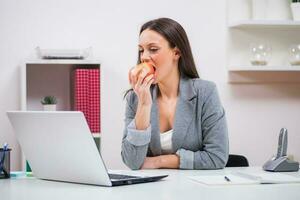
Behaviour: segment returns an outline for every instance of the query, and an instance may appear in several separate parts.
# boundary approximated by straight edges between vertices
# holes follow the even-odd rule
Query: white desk
[[[214,200],[231,200],[235,199],[250,200],[256,199],[289,200],[300,200],[300,183],[294,184],[278,184],[244,185],[209,186],[190,180],[188,176],[204,175],[213,174],[218,174],[222,175],[234,170],[243,171],[258,171],[262,169],[255,167],[250,167],[248,168],[227,168],[223,170],[146,170],[142,172],[150,173],[169,174],[169,176],[163,180],[158,182],[132,185],[115,187],[105,187],[77,184],[49,181],[41,180],[34,178],[25,178],[0,180],[0,199],[3,200],[49,200],[66,199],[74,200],[81,199],[96,200],[121,199],[132,200],[136,199],[143,200],[174,200],[178,199],[183,200],[203,200],[207,199]],[[300,176],[300,172],[294,172],[295,175]]]

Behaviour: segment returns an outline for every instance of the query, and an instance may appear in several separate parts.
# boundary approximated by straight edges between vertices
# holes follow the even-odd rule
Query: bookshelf
[[[95,60],[71,60],[63,59],[49,60],[38,59],[34,60],[28,60],[24,62],[23,66],[21,66],[21,110],[30,110],[34,111],[39,110],[43,110],[43,106],[41,105],[40,101],[43,96],[50,95],[56,96],[58,100],[57,110],[62,111],[67,111],[74,110],[74,70],[79,69],[100,69],[101,65],[99,61]],[[100,152],[100,145],[101,141],[100,133],[94,133],[92,134],[96,144]],[[23,170],[27,170],[28,168],[24,154],[22,157]],[[102,84],[101,71],[100,72],[100,88]],[[101,101],[101,94],[100,96],[100,103]],[[100,115],[100,122],[101,120],[101,113]]]
[[[300,82],[300,66],[292,66],[289,62],[289,49],[291,45],[300,44],[299,36],[300,32],[300,21],[284,20],[238,20],[234,21],[228,22],[227,53],[227,69],[229,73],[228,82],[235,83],[247,83],[270,82],[284,83],[287,82],[291,83]],[[267,65],[263,66],[254,66],[250,64],[250,56],[251,58],[250,47],[251,42],[252,43],[260,44],[261,43],[270,45],[271,49],[270,57]]]

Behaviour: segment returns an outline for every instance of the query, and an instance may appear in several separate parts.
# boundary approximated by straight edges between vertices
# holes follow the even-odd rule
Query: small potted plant
[[[293,19],[298,21],[299,19],[300,21],[300,0],[292,0],[291,4],[292,16],[293,14]]]
[[[57,100],[55,96],[45,96],[41,101],[42,106],[43,104],[44,111],[56,111],[56,108]]]

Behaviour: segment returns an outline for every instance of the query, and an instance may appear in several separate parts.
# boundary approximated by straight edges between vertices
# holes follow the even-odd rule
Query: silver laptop
[[[133,176],[117,174],[108,174],[107,170],[95,143],[83,113],[74,111],[59,111],[55,112],[51,111],[9,111],[7,114],[23,152],[30,165],[35,176],[41,179],[80,183],[107,186],[113,186],[158,181],[168,175],[148,176]]]

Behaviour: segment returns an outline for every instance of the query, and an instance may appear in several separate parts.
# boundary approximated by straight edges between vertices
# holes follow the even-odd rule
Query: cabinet
[[[21,67],[21,110],[44,110],[40,102],[43,97],[47,95],[52,95],[57,97],[58,101],[57,110],[62,111],[69,111],[74,109],[74,70],[79,68],[82,69],[100,69],[100,62],[92,60],[57,60],[32,60],[24,62],[24,66]],[[99,150],[100,150],[100,133],[93,133],[94,140]],[[23,155],[23,162],[24,164],[23,169],[25,169],[25,159]],[[100,74],[100,89],[102,79]],[[101,120],[101,114],[100,116],[100,122]]]
[[[300,44],[300,21],[284,20],[239,20],[228,22],[227,47],[227,67],[229,74],[228,78],[230,82],[241,82],[245,83],[258,82],[300,82],[300,66],[291,66],[289,62],[289,49],[291,45]],[[251,43],[257,43],[268,44],[271,48],[268,64],[264,66],[255,66],[251,65],[250,60],[251,55],[250,46]]]

